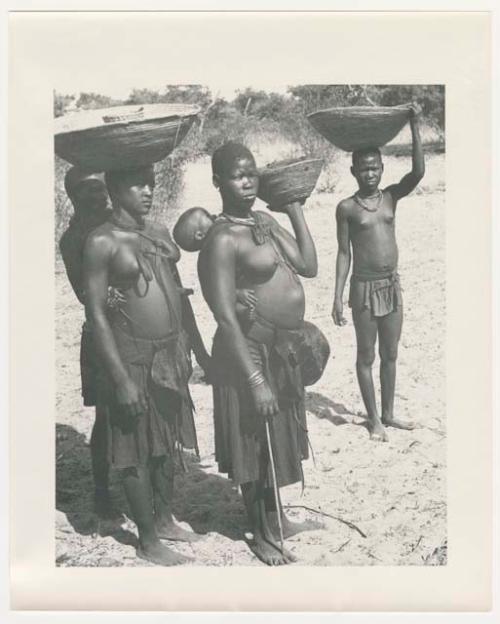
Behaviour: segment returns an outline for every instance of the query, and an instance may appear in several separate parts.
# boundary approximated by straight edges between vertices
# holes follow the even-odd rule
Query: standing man
[[[106,411],[109,464],[121,472],[126,497],[139,533],[138,556],[154,563],[166,566],[183,563],[188,559],[163,545],[160,539],[194,541],[200,536],[175,524],[172,511],[174,480],[174,454],[182,447],[197,448],[191,400],[188,385],[191,368],[185,336],[188,335],[198,361],[203,368],[208,368],[210,358],[203,346],[188,299],[183,296],[174,267],[180,255],[166,228],[145,222],[152,205],[155,180],[153,166],[107,172],[106,184],[113,206],[112,216],[88,236],[84,252],[84,270],[85,302],[103,373],[98,385],[98,401]],[[117,309],[109,311],[106,302],[108,286],[120,288],[126,301]]]
[[[419,130],[419,112],[414,105],[409,116],[412,136],[412,170],[397,183],[382,190],[378,187],[384,170],[380,152],[377,148],[369,148],[353,152],[351,171],[360,189],[352,196],[338,203],[336,214],[338,247],[334,301],[332,314],[335,325],[342,326],[347,322],[343,315],[343,293],[350,266],[352,246],[353,264],[349,300],[356,333],[357,347],[356,371],[362,396],[367,413],[371,440],[387,441],[386,426],[409,430],[415,427],[414,423],[401,420],[394,416],[394,402],[397,354],[403,319],[402,298],[398,272],[398,250],[395,234],[395,216],[398,201],[413,191],[424,175],[425,169],[423,150]],[[379,340],[381,394],[381,418],[377,409],[372,374],[377,336]]]

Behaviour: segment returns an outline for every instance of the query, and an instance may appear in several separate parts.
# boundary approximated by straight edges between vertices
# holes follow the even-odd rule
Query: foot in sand
[[[297,561],[297,558],[289,551],[285,548],[281,551],[280,545],[271,538],[267,539],[260,535],[254,535],[254,539],[248,543],[250,548],[257,558],[267,565],[272,566],[286,565]]]
[[[147,545],[142,545],[137,548],[137,557],[148,561],[157,565],[166,566],[171,566],[180,565],[193,560],[191,558],[175,552],[162,544],[158,541]]]
[[[284,540],[301,532],[308,531],[313,531],[323,529],[324,525],[321,523],[311,519],[307,519],[302,522],[291,522],[286,515],[282,513],[282,523]],[[267,516],[269,524],[274,536],[279,539],[279,528],[277,516],[277,512],[268,512]]]
[[[192,531],[187,530],[178,525],[173,520],[170,522],[165,522],[156,526],[158,537],[161,539],[173,541],[192,542],[196,542],[202,538],[202,536]]]
[[[383,425],[387,427],[392,427],[405,430],[412,430],[416,428],[416,423],[412,421],[406,421],[399,419],[393,418],[395,417],[389,418],[383,417],[382,420]]]
[[[376,421],[372,423],[368,422],[368,429],[370,433],[370,439],[374,441],[381,442],[388,442],[388,436],[383,425],[380,421]]]

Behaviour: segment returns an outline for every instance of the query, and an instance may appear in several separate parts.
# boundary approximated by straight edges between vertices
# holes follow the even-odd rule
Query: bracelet
[[[258,370],[259,371],[255,371],[252,375],[250,375],[247,381],[250,388],[252,388],[260,385],[266,381],[264,376],[262,372]]]

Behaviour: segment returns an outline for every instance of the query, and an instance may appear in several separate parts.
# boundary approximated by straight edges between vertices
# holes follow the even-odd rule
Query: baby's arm
[[[257,299],[253,290],[243,288],[245,289],[236,289],[236,303],[235,310],[239,321],[254,320],[254,316]]]

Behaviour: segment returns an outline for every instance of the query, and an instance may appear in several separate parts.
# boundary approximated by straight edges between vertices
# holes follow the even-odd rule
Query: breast
[[[264,283],[271,279],[274,274],[279,263],[274,248],[268,243],[253,247],[249,252],[242,254],[239,267],[241,275],[244,276],[246,282],[253,283]]]

